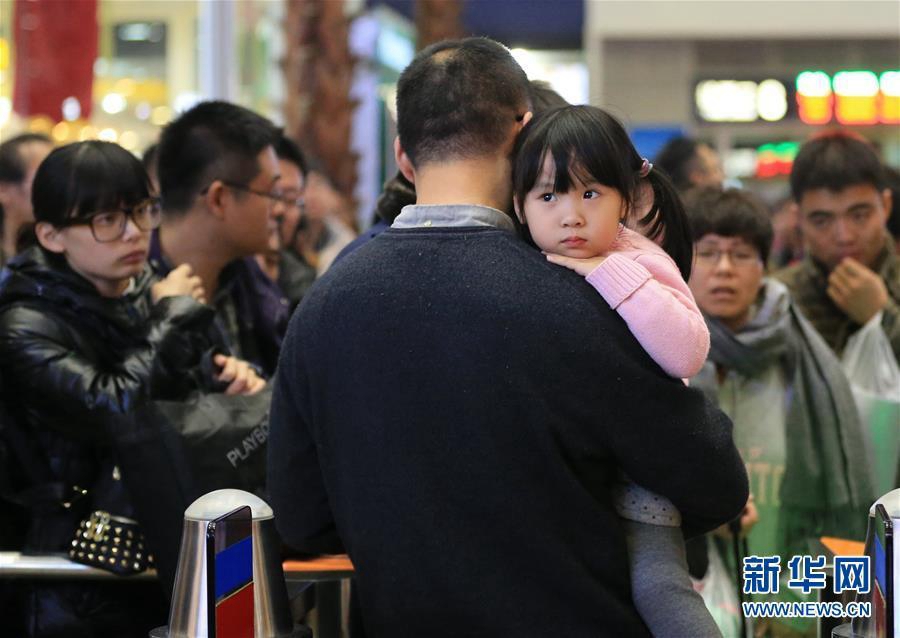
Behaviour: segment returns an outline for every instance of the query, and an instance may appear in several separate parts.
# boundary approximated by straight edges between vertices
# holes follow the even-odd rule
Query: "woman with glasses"
[[[867,509],[874,498],[868,454],[849,385],[838,362],[827,345],[795,307],[785,285],[765,276],[765,266],[774,231],[766,208],[749,194],[738,190],[703,189],[687,193],[686,204],[694,238],[695,259],[689,285],[710,329],[711,347],[707,363],[691,384],[704,390],[733,421],[735,441],[747,465],[753,502],[739,521],[751,555],[781,557],[783,578],[789,576],[789,558],[810,553],[810,543],[825,535],[864,540]],[[756,636],[815,635],[814,622],[800,619],[767,619],[758,623]],[[711,545],[709,578],[723,574],[725,564],[733,562],[730,542],[723,542],[724,530]],[[725,636],[737,635],[737,617],[728,617],[722,607],[712,610]],[[798,600],[796,592],[782,583],[779,594],[766,600]],[[724,600],[712,585],[704,589],[704,598]],[[736,580],[724,584],[725,596],[735,593]]]
[[[160,224],[160,208],[141,163],[127,151],[111,142],[87,141],[56,149],[44,160],[35,177],[32,196],[37,245],[15,257],[0,281],[0,393],[14,428],[28,449],[16,449],[18,465],[11,473],[17,493],[44,495],[27,502],[20,522],[23,550],[39,553],[66,552],[79,522],[96,509],[127,517],[132,514],[113,460],[106,418],[126,412],[145,398],[180,400],[193,390],[209,390],[225,381],[229,392],[257,392],[264,384],[241,362],[221,356],[216,362],[225,366],[216,374],[210,358],[212,309],[204,305],[204,290],[187,265],[177,268],[164,280],[156,280],[146,264],[151,231]],[[25,598],[15,607],[22,610],[26,625],[10,635],[51,636],[146,636],[148,629],[166,622],[159,587],[139,594],[135,583],[125,587],[110,583],[46,583],[18,589]]]

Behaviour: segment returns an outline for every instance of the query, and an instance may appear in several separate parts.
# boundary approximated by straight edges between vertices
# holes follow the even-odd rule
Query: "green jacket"
[[[800,263],[777,272],[772,276],[788,285],[797,306],[833,350],[840,356],[848,340],[861,326],[848,317],[827,295],[828,270],[808,256]],[[893,242],[886,235],[885,246],[876,260],[874,269],[886,284],[889,300],[883,312],[882,326],[891,344],[895,356],[900,360],[900,260],[894,249]]]

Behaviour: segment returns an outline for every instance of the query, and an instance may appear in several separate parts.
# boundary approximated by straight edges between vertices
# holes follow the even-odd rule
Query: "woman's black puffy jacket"
[[[188,297],[168,297],[153,305],[149,294],[154,277],[148,267],[136,280],[130,290],[121,298],[102,298],[91,283],[70,269],[62,258],[34,247],[12,260],[0,279],[0,395],[15,426],[26,433],[43,468],[30,461],[13,480],[17,489],[27,489],[45,481],[91,490],[112,466],[105,416],[122,413],[146,397],[176,399],[205,386],[211,378],[210,352],[213,347],[209,337],[214,311]],[[41,551],[61,551],[58,535],[34,530],[26,540],[26,548]]]
[[[28,504],[24,509],[4,504],[20,533],[14,540],[22,549],[44,553],[65,551],[79,521],[96,508],[127,516],[132,512],[120,481],[114,480],[114,460],[108,430],[111,415],[124,413],[146,398],[182,399],[195,390],[209,390],[213,383],[211,354],[220,350],[210,337],[214,311],[186,296],[166,298],[153,305],[149,290],[155,278],[148,267],[121,298],[102,298],[91,283],[70,269],[64,260],[35,246],[11,261],[0,277],[0,394],[5,420],[0,431],[9,457],[3,469],[6,489]],[[18,590],[16,608],[21,609],[26,627],[16,628],[25,636],[94,635],[100,625],[117,635],[147,635],[137,619],[148,609],[146,604],[129,604],[137,590],[123,591],[100,584],[38,583]],[[79,500],[73,498],[76,486],[88,493]]]

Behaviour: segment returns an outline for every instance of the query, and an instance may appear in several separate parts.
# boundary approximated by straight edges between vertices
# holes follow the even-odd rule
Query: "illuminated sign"
[[[709,122],[753,122],[760,119],[773,122],[784,119],[788,111],[789,101],[784,83],[774,79],[766,79],[760,82],[749,80],[705,80],[697,83],[695,90],[695,105],[700,118]]]
[[[870,71],[842,71],[835,75],[833,81],[833,87],[835,95],[835,117],[841,124],[876,124],[879,120],[879,84],[878,77]]]
[[[698,81],[694,88],[695,115],[700,121],[716,123],[776,122],[798,118],[807,125],[824,125],[834,122],[844,125],[900,124],[900,70],[887,70],[878,74],[870,70],[842,70],[833,74],[818,70],[805,70],[797,75],[793,82],[776,79],[706,79]]]
[[[808,124],[826,124],[835,119],[843,125],[900,124],[900,71],[893,70],[884,72],[879,76],[868,70],[845,70],[835,74],[833,78],[822,71],[804,71],[796,77],[796,96],[799,119]]]
[[[767,79],[760,83],[757,90],[757,111],[761,119],[773,122],[781,120],[786,116],[788,109],[787,90],[783,83],[777,80],[771,79]]]
[[[881,92],[881,122],[889,124],[900,124],[900,71],[888,71],[881,74],[879,81]]]
[[[823,72],[806,71],[798,75],[796,82],[796,95],[798,106],[798,113],[801,120],[808,124],[824,124],[830,121],[832,116],[834,99],[829,76]]]
[[[800,145],[796,142],[781,142],[761,145],[756,151],[756,178],[770,178],[783,175],[789,175]]]

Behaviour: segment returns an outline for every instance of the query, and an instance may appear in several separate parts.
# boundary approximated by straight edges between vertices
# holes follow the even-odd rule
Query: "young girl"
[[[621,124],[603,110],[588,106],[570,106],[551,111],[530,122],[517,140],[513,173],[514,203],[517,216],[548,260],[580,273],[622,317],[645,350],[670,377],[686,378],[698,373],[709,350],[709,332],[686,283],[691,269],[692,240],[683,206],[669,180],[638,155]],[[655,636],[719,636],[719,631],[690,582],[685,559],[679,512],[670,501],[623,479],[615,493],[617,510],[623,518],[628,539],[634,603]],[[647,237],[625,227],[629,218]],[[649,200],[652,192],[652,203],[645,214],[637,213]]]

